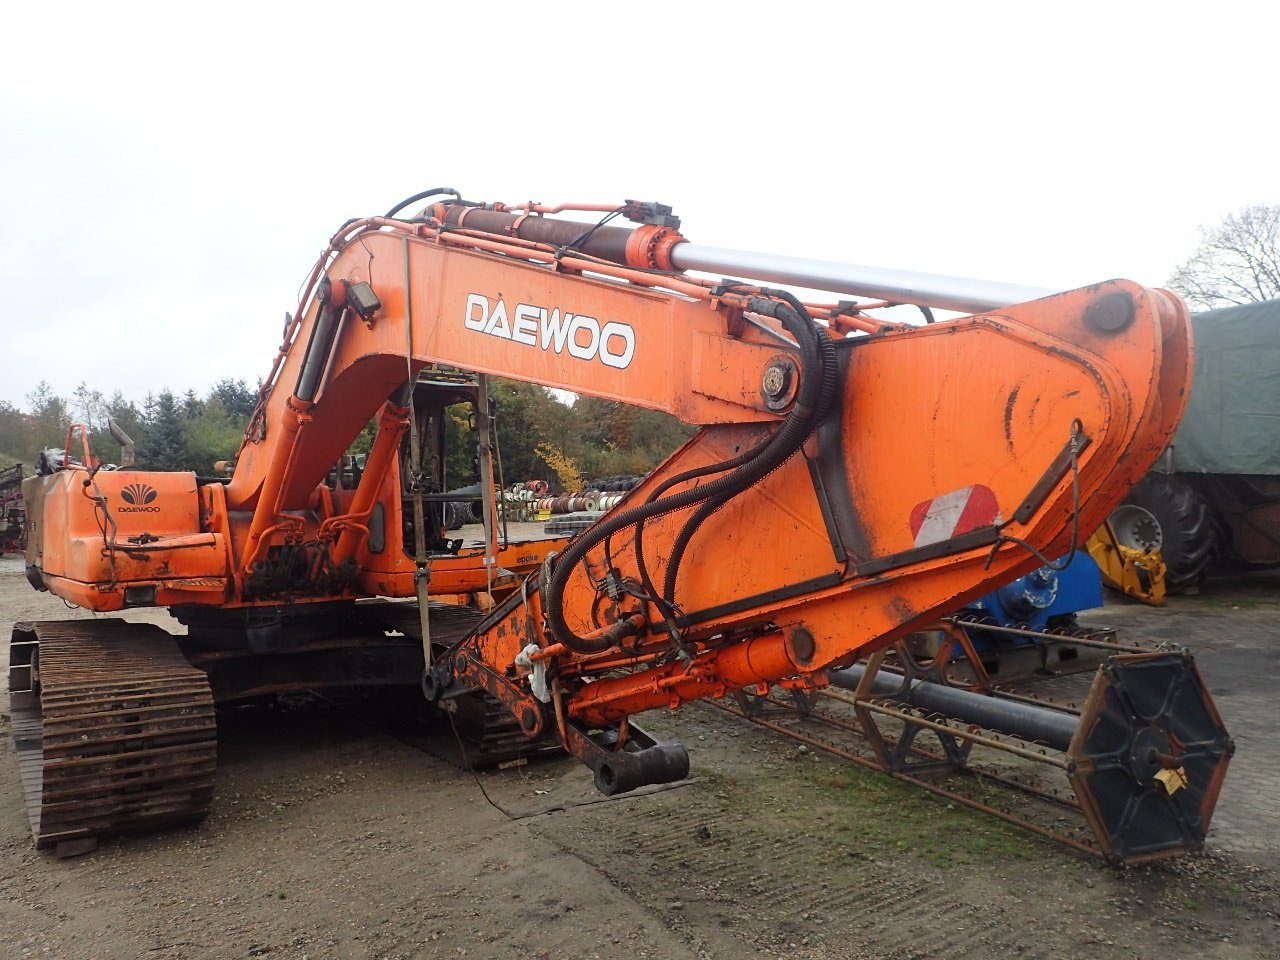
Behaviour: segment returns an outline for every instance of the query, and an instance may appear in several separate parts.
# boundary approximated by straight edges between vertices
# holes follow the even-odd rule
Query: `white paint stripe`
[[[920,547],[944,541],[951,538],[962,514],[966,507],[974,489],[972,485],[934,498],[915,538],[914,545]]]

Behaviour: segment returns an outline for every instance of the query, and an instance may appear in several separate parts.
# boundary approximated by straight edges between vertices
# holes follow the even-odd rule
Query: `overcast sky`
[[[307,3],[286,14],[270,3],[120,3],[9,5],[0,64],[0,284],[5,299],[0,399],[20,406],[41,379],[66,396],[80,383],[140,400],[150,390],[203,391],[227,376],[253,382],[267,373],[300,284],[331,233],[347,218],[383,212],[403,197],[430,186],[456,186],[469,200],[616,202],[633,196],[671,204],[692,242],[1062,288],[1119,276],[1159,286],[1196,244],[1198,228],[1250,203],[1280,203],[1276,127],[1278,14],[1269,4],[1217,3],[726,3]]]

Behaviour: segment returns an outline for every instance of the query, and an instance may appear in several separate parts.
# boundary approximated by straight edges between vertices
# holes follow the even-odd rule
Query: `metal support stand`
[[[494,494],[494,464],[488,389],[488,377],[483,374],[478,374],[478,393],[476,403],[476,423],[479,440],[479,459],[485,545],[485,565],[487,592],[492,596],[497,551],[496,508]]]
[[[409,368],[410,453],[413,502],[415,553],[415,590],[419,611],[424,663],[424,677],[430,675],[432,668],[432,657],[429,615],[429,596],[430,562],[426,548],[424,493],[421,477],[421,446],[413,390],[417,378],[410,363],[413,355],[411,306],[412,301],[409,241],[406,235],[404,242],[404,273],[406,341],[406,361]]]

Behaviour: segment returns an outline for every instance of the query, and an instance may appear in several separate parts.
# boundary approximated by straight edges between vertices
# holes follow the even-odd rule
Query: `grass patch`
[[[855,859],[875,859],[882,856],[914,855],[939,868],[1011,860],[1044,859],[1045,844],[1020,828],[875,772],[835,761],[805,759],[796,761],[794,772],[753,774],[732,777],[712,775],[732,814],[757,819],[764,817],[780,833],[823,833]]]

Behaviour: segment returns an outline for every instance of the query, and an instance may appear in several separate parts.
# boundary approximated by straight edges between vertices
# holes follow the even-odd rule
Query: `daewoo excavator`
[[[1063,293],[704,247],[688,242],[670,208],[651,203],[561,206],[476,204],[445,188],[415,195],[386,214],[344,223],[313,268],[227,484],[147,471],[95,471],[90,461],[29,482],[29,573],[35,584],[94,611],[166,605],[189,627],[185,638],[115,619],[17,625],[10,684],[34,752],[31,809],[36,841],[42,845],[199,819],[212,792],[214,702],[323,679],[300,664],[332,645],[352,668],[372,655],[384,682],[420,682],[426,699],[449,711],[478,698],[501,709],[531,742],[555,741],[592,768],[598,788],[610,794],[686,777],[690,761],[680,743],[655,741],[629,720],[641,711],[780,684],[807,689],[964,603],[1078,545],[1157,458],[1179,421],[1191,373],[1187,310],[1175,296],[1118,279]],[[412,383],[434,363],[668,411],[701,428],[598,523],[578,535],[488,613],[430,602],[438,585],[391,468],[409,420]],[[1178,651],[1114,658],[1099,675],[1092,709],[1067,736],[1119,858],[1168,855],[1202,842],[1231,747],[1191,657]],[[326,494],[324,478],[371,416],[379,428],[362,477],[348,498]],[[885,318],[879,310],[897,302],[967,314],[917,327]],[[767,284],[780,282],[862,298],[813,304]],[[572,209],[592,214],[582,222],[555,216]]]

